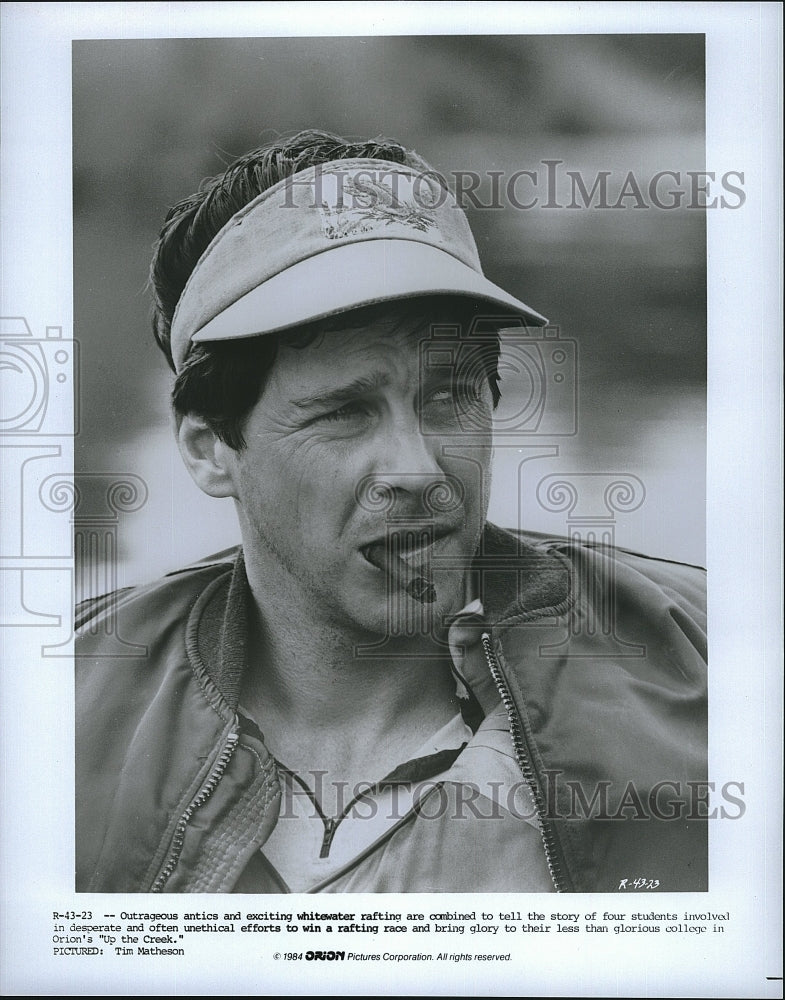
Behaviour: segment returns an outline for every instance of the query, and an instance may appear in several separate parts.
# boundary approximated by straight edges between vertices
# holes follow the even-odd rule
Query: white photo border
[[[782,174],[781,5],[774,3],[523,3],[324,3],[316,6],[281,3],[4,3],[2,11],[2,316],[24,315],[34,332],[58,325],[66,339],[72,335],[71,44],[73,39],[341,34],[699,32],[707,36],[707,168],[743,170],[747,199],[743,210],[708,216],[708,540],[710,663],[710,779],[744,781],[746,812],[742,820],[711,825],[711,892],[693,900],[698,907],[733,912],[726,935],[657,944],[624,941],[532,948],[510,967],[388,965],[364,970],[361,980],[347,967],[323,965],[307,986],[315,994],[522,995],[781,996],[782,750],[781,406],[782,402]],[[184,966],[135,958],[101,963],[51,956],[51,910],[89,907],[89,898],[73,894],[73,679],[69,658],[41,658],[38,628],[5,628],[0,635],[3,771],[0,849],[0,986],[5,995],[147,995],[297,994],[303,989],[302,967],[271,962],[268,942],[248,941],[243,961],[228,960],[211,944]],[[69,616],[69,527],[63,524],[46,543],[58,556],[53,614]],[[48,440],[66,471],[72,467],[72,442],[65,434]],[[0,580],[13,589],[15,563],[1,563]],[[428,897],[413,893],[400,908],[426,906]],[[684,909],[690,896],[673,897],[669,906]]]

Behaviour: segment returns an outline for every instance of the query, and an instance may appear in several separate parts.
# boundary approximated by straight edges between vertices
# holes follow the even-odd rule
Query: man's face
[[[430,340],[430,322],[392,311],[388,317],[369,321],[366,325],[331,329],[303,347],[282,344],[265,388],[245,423],[246,448],[229,456],[250,579],[284,599],[292,614],[321,619],[334,627],[382,633],[392,627],[390,604],[411,617],[420,606],[390,581],[388,572],[369,559],[394,529],[390,519],[410,518],[434,538],[425,548],[404,541],[403,561],[414,567],[430,559],[437,600],[427,607],[434,623],[463,606],[463,577],[477,546],[486,516],[490,479],[492,395],[486,377],[476,371],[464,379],[448,367],[424,368],[420,344]],[[469,415],[471,431],[458,419]]]

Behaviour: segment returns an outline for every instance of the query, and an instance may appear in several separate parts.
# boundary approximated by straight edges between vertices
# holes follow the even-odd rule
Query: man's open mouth
[[[436,544],[454,533],[456,529],[453,525],[428,525],[421,528],[402,527],[398,530],[389,530],[386,535],[362,546],[360,551],[364,558],[381,569],[382,552],[386,551],[389,555],[402,559],[413,568],[420,567],[426,569],[432,558]]]
[[[394,586],[405,591],[409,596],[421,603],[434,603],[437,597],[430,566],[430,555],[434,545],[438,540],[450,534],[451,529],[443,528],[439,530],[413,531],[409,529],[399,532],[391,532],[384,538],[362,547],[360,551],[367,561],[387,574]]]

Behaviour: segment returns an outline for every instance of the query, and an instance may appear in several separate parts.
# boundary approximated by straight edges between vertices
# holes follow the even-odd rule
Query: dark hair
[[[353,142],[321,130],[304,130],[291,137],[257,148],[235,161],[220,175],[203,181],[198,191],[176,204],[168,213],[155,248],[149,276],[153,292],[153,330],[157,343],[174,371],[170,340],[172,319],[178,302],[195,265],[219,231],[244,206],[284,178],[308,167],[340,159],[373,158],[409,166],[424,172],[433,169],[416,153],[394,140],[381,137]],[[175,380],[171,398],[177,416],[198,413],[227,445],[238,450],[244,447],[243,424],[246,416],[259,398],[282,341],[305,347],[321,332],[356,321],[346,314],[282,333],[226,341],[193,344]],[[498,340],[486,335],[487,371],[495,406],[499,397],[497,381]],[[357,322],[397,307],[393,302],[356,310]],[[469,321],[479,307],[469,298],[461,300],[456,316]],[[420,299],[420,316],[425,305]]]

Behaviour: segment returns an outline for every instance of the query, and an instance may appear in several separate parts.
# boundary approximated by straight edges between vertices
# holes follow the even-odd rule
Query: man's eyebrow
[[[293,405],[302,409],[308,409],[341,403],[347,400],[383,387],[389,383],[390,379],[388,374],[383,372],[378,372],[358,377],[340,386],[328,388],[297,400],[292,401]]]

